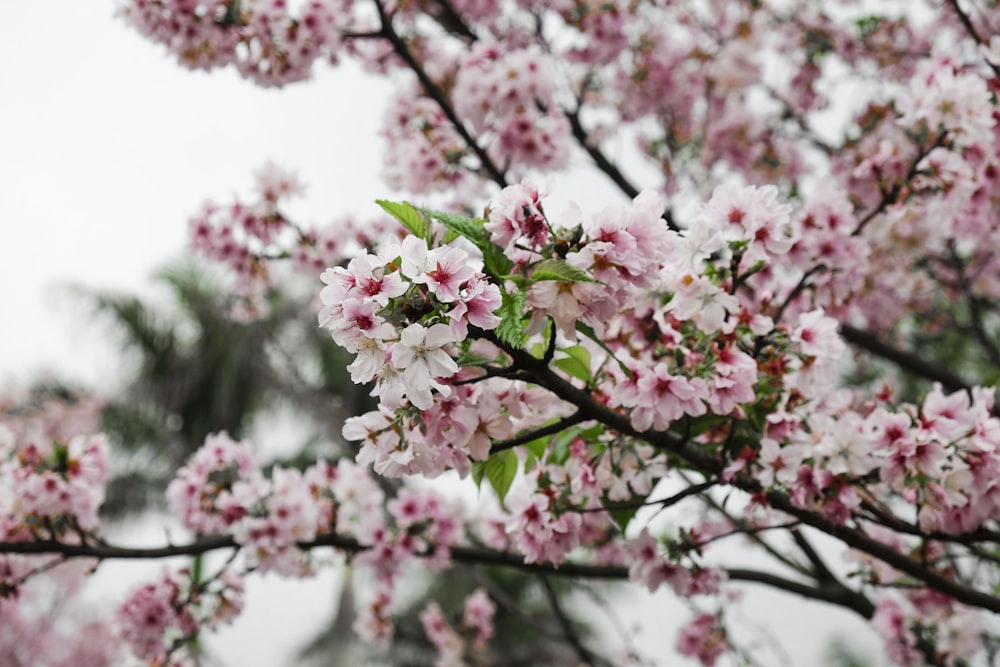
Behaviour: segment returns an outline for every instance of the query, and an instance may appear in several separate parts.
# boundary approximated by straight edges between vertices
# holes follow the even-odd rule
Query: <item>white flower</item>
[[[394,367],[401,371],[406,385],[407,396],[414,405],[423,410],[427,409],[432,405],[431,388],[435,388],[445,396],[450,395],[450,388],[434,381],[438,378],[449,377],[458,371],[458,366],[448,353],[441,348],[456,341],[453,331],[448,325],[439,323],[427,328],[419,324],[413,324],[404,329],[397,344],[392,349],[391,360]]]

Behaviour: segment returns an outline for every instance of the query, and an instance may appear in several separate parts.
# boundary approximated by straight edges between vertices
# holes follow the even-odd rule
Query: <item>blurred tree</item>
[[[339,433],[343,419],[371,405],[365,389],[348,382],[344,353],[315,327],[304,303],[281,293],[270,294],[270,316],[248,323],[230,317],[232,306],[201,270],[191,265],[178,265],[159,273],[158,280],[169,288],[173,308],[159,309],[135,296],[105,293],[89,294],[99,313],[109,317],[115,329],[122,335],[123,351],[136,357],[135,370],[121,394],[110,399],[102,413],[102,427],[115,446],[117,465],[103,511],[112,518],[144,510],[163,499],[163,491],[178,468],[203,443],[207,434],[226,430],[234,439],[247,435],[257,420],[294,406],[301,437],[308,446],[296,448],[298,458],[312,462],[318,454],[335,459],[345,451]],[[341,446],[331,452],[329,442]]]

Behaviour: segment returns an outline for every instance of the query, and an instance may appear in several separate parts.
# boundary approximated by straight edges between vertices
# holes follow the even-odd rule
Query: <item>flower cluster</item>
[[[251,0],[130,0],[126,14],[137,28],[194,67],[230,65],[259,84],[282,85],[307,77],[314,60],[350,53],[368,71],[390,76],[406,69],[384,119],[386,177],[394,188],[446,195],[448,213],[421,212],[407,205],[384,206],[411,234],[382,246],[352,231],[308,232],[278,210],[299,186],[273,167],[259,175],[260,203],[208,208],[191,224],[196,247],[233,269],[248,314],[260,311],[282,256],[324,279],[320,324],[351,354],[352,380],[372,384],[380,408],[346,421],[343,436],[360,444],[357,461],[263,474],[242,446],[218,435],[171,486],[171,505],[195,533],[231,533],[256,567],[294,574],[310,571],[300,546],[348,535],[365,552],[354,560],[372,569],[376,583],[358,626],[367,638],[388,638],[402,568],[419,556],[440,567],[464,532],[456,512],[432,492],[405,490],[388,503],[366,472],[435,477],[451,469],[493,489],[500,505],[482,528],[484,542],[541,564],[578,557],[628,568],[634,581],[653,590],[665,582],[680,595],[720,592],[721,572],[694,562],[711,543],[742,531],[819,528],[858,548],[859,575],[841,583],[796,531],[790,541],[815,568],[785,587],[827,594],[870,616],[896,663],[966,660],[980,648],[978,617],[960,603],[997,611],[995,569],[986,567],[1000,512],[1000,435],[991,392],[972,385],[992,382],[999,355],[993,309],[1000,298],[1000,122],[995,11],[966,12],[962,3],[888,0],[873,8],[854,3],[776,2],[385,2]],[[969,389],[895,403],[888,389],[872,395],[843,387],[838,375],[850,365],[840,333],[905,372],[943,381],[952,373],[920,358],[941,355],[925,341],[962,331],[974,350],[956,350],[959,374],[944,384]],[[528,180],[570,165],[594,168],[633,200],[591,216],[572,208],[557,222],[543,210],[543,193]],[[94,516],[27,486],[21,496],[0,495],[1,516],[27,540],[68,523],[90,526]],[[0,473],[69,489],[82,454],[17,446]],[[699,613],[681,632],[677,650],[709,666],[732,645],[719,614]],[[708,507],[664,554],[642,507],[668,507],[699,494]],[[460,625],[432,605],[422,619],[443,665],[465,660],[473,620]],[[747,505],[714,504],[716,485]],[[489,196],[494,202],[482,219],[464,216]],[[624,154],[637,142],[643,165]],[[683,481],[683,492],[659,496]]]
[[[121,658],[120,640],[114,624],[106,612],[80,594],[96,562],[90,559],[65,562],[58,556],[0,556],[0,626],[0,665],[43,665],[47,667],[103,667],[114,664]]]
[[[887,655],[898,665],[914,666],[926,664],[925,654],[920,651],[919,642],[932,642],[940,655],[952,664],[972,658],[980,648],[983,626],[979,615],[972,610],[957,604],[947,596],[924,590],[905,594],[902,598],[889,595],[882,595],[877,602],[872,624],[884,643]]]
[[[499,44],[479,43],[458,65],[453,95],[457,112],[480,133],[497,135],[497,139],[491,147],[491,157],[499,162],[506,160],[515,165],[557,170],[564,165],[569,155],[570,126],[564,115],[556,110],[554,64],[536,48],[509,50]]]
[[[182,667],[192,664],[185,655],[177,652],[186,642],[196,638],[202,629],[210,629],[229,622],[241,612],[243,604],[243,581],[227,570],[206,581],[196,581],[189,569],[164,570],[156,581],[136,588],[120,606],[118,612],[121,637],[135,656],[151,664],[173,667]]]
[[[76,539],[78,530],[91,531],[99,526],[97,511],[103,501],[106,484],[109,478],[109,449],[106,439],[102,434],[74,437],[68,443],[57,441],[17,441],[12,431],[0,422],[0,506],[0,541],[17,541],[37,539]]]
[[[463,659],[467,650],[467,636],[471,638],[474,648],[482,650],[494,633],[493,622],[496,606],[483,589],[478,589],[466,598],[461,623],[462,635],[455,631],[449,623],[441,609],[435,602],[430,604],[420,613],[420,619],[427,636],[438,652],[434,667],[462,667],[466,664]]]
[[[401,244],[391,245],[378,254],[355,257],[346,268],[335,267],[324,272],[321,278],[326,285],[320,296],[325,306],[319,315],[320,325],[329,330],[335,342],[358,355],[349,367],[353,380],[358,383],[377,382],[372,394],[379,396],[383,406],[392,409],[401,405],[404,399],[422,411],[433,405],[432,390],[447,398],[451,393],[451,387],[441,382],[457,373],[459,368],[447,349],[466,338],[469,325],[489,330],[501,322],[493,313],[501,304],[499,289],[471,266],[469,255],[460,248],[448,245],[431,248],[420,238],[408,235]]]
[[[321,228],[311,228],[295,223],[282,212],[282,206],[303,192],[304,187],[294,174],[269,161],[254,173],[256,200],[249,203],[238,201],[225,206],[208,201],[188,222],[190,245],[195,252],[225,267],[232,280],[228,290],[236,297],[235,312],[241,319],[259,319],[269,312],[266,295],[275,286],[279,269],[274,260],[285,259],[291,260],[293,270],[312,279],[326,267],[344,262],[360,249],[372,246],[388,235],[384,224],[377,221],[362,226],[348,217]]]
[[[861,502],[858,485],[866,479],[867,493],[879,498],[891,493],[919,505],[917,517],[921,530],[957,534],[973,531],[1000,517],[1000,490],[994,476],[1000,469],[1000,421],[993,414],[993,392],[978,388],[971,397],[963,391],[945,395],[938,386],[924,400],[922,406],[904,405],[894,411],[880,405],[864,417],[835,404],[799,407],[797,418],[784,419],[773,433],[782,440],[764,439],[754,475],[764,486],[784,485],[792,489],[792,498],[803,507],[822,510],[829,517],[842,523]]]
[[[312,0],[302,4],[299,13],[292,15],[285,0],[260,0],[244,3],[227,0],[140,0],[129,7],[125,15],[141,34],[166,46],[184,65],[193,69],[207,69],[234,64],[241,75],[262,86],[278,86],[308,78],[314,61],[322,57],[335,63],[343,46],[342,34],[351,24],[350,0]]]

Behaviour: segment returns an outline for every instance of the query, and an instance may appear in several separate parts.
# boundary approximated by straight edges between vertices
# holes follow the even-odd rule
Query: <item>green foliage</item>
[[[418,210],[410,204],[406,202],[393,202],[385,200],[375,200],[377,204],[405,227],[409,231],[416,236],[420,238],[426,238],[427,227]]]
[[[512,450],[508,449],[491,455],[486,461],[478,461],[473,463],[472,476],[478,487],[485,476],[488,481],[502,503],[517,473],[519,465],[517,457]]]
[[[454,234],[464,237],[480,248],[489,241],[489,233],[484,229],[485,220],[477,218],[471,218],[456,214],[420,208],[418,210],[428,217],[441,223]]]
[[[608,354],[610,358],[616,361],[621,369],[630,379],[634,378],[634,374],[614,353],[603,340],[599,337],[591,326],[578,320],[576,323],[576,330],[599,345]]]
[[[555,359],[551,364],[566,373],[572,377],[579,379],[589,384],[591,380],[591,356],[589,350],[579,345],[558,350],[568,356],[564,358]]]
[[[826,663],[832,667],[870,667],[873,663],[851,647],[851,640],[841,637],[836,637],[826,649]]]
[[[859,39],[864,42],[873,35],[886,20],[884,17],[876,15],[868,15],[855,20],[855,24],[857,28]]]
[[[546,280],[550,280],[580,283],[598,283],[595,279],[591,278],[587,273],[563,260],[547,259],[533,265],[530,279],[531,283]]]
[[[497,316],[501,318],[501,322],[496,329],[495,332],[500,341],[507,345],[516,349],[523,349],[526,336],[526,329],[524,321],[524,310],[526,298],[524,293],[503,291],[501,307],[496,311]]]

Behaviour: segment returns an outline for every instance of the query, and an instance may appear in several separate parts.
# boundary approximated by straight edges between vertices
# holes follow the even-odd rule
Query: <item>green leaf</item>
[[[483,253],[484,265],[484,269],[487,274],[498,281],[504,276],[510,274],[513,268],[514,264],[506,255],[503,248],[491,242],[488,242],[480,248]]]
[[[531,277],[532,282],[547,280],[551,280],[581,283],[595,283],[599,282],[591,277],[584,271],[570,264],[563,260],[549,259],[540,262],[534,265]]]
[[[725,415],[708,414],[701,416],[688,418],[688,425],[691,437],[697,437],[727,422],[730,418]]]
[[[482,480],[484,476],[486,467],[486,461],[473,461],[471,466],[472,478],[478,489],[480,489]]]
[[[482,468],[483,472],[480,476],[480,482],[484,474],[502,503],[516,475],[518,468],[518,458],[510,449],[491,455],[483,464]]]
[[[503,291],[501,307],[496,311],[497,316],[501,318],[501,322],[495,330],[497,337],[507,345],[519,349],[523,349],[524,343],[526,337],[523,319],[524,315],[525,295],[520,292],[508,293]]]
[[[484,244],[489,242],[489,233],[484,229],[485,219],[472,218],[450,213],[420,208],[419,211],[430,218],[438,221],[445,225],[449,230],[468,239],[481,249]]]
[[[553,437],[549,435],[547,436],[539,437],[523,445],[529,450],[530,454],[536,459],[542,460],[549,443]]]
[[[591,378],[591,356],[589,350],[581,346],[577,345],[559,351],[566,354],[567,357],[554,360],[553,365],[564,372],[573,377],[589,383]]]
[[[604,341],[599,338],[592,327],[578,320],[576,323],[576,330],[589,338],[596,343],[616,361],[622,370],[630,379],[634,379],[634,373],[621,360],[617,358],[613,351],[607,345]]]
[[[858,30],[860,40],[865,41],[874,34],[885,21],[884,17],[876,15],[870,15],[856,19],[855,24]]]
[[[426,238],[425,235],[429,227],[425,223],[417,209],[407,202],[393,202],[385,200],[376,200],[376,203],[384,210],[392,216],[414,235],[420,238]]]

